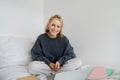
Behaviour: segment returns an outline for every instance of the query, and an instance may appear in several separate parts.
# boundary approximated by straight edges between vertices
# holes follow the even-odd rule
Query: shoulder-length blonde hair
[[[52,16],[51,16],[45,28],[45,33],[49,34],[48,33],[49,31],[49,27],[48,29],[50,22],[51,24],[52,20],[57,19],[60,21],[61,25],[61,29],[59,33],[58,32],[57,37],[62,37],[63,36],[62,31],[63,24],[63,20],[61,16],[57,14],[56,14]]]

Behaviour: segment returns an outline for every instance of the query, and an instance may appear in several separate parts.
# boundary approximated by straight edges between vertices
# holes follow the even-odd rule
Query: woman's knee
[[[71,64],[78,66],[82,66],[82,62],[80,58],[74,58],[70,60],[69,59],[68,63]]]
[[[45,63],[43,62],[38,61],[34,61],[32,62],[28,65],[28,69],[30,73],[35,74],[40,70],[44,68],[45,67]]]
[[[31,62],[28,66],[28,69],[30,73],[33,73],[37,71],[37,68],[38,66],[36,61]]]
[[[70,60],[69,60],[63,65],[62,70],[64,71],[68,71],[77,69],[81,67],[82,65],[81,59],[79,58],[74,58]]]
[[[80,58],[75,58],[74,61],[74,63],[80,67],[81,65],[82,67],[82,62]]]

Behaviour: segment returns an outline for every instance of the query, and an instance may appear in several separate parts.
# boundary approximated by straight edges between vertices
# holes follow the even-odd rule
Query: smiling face
[[[50,18],[46,26],[45,31],[51,38],[60,37],[64,36],[62,34],[63,20],[61,16],[57,14],[55,15],[50,17]]]
[[[60,32],[62,28],[61,26],[61,22],[56,18],[52,20],[48,27],[49,31],[49,36],[54,38],[57,37],[57,36]]]

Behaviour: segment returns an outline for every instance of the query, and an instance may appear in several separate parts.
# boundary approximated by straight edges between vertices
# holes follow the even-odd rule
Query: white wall
[[[60,14],[63,18],[65,23],[64,28],[64,34],[67,35],[76,52],[78,56],[80,56],[84,64],[99,65],[103,65],[115,67],[119,68],[120,66],[120,57],[119,59],[120,53],[120,14],[120,4],[119,6],[120,1],[118,0],[51,0],[53,1],[45,0],[0,0],[0,35],[12,35],[32,37],[32,38],[36,39],[37,36],[43,32],[44,32],[44,21],[46,25],[46,23],[49,17],[54,14],[56,13]]]
[[[0,0],[0,35],[9,35],[7,34],[12,35],[23,36],[32,38],[36,38],[39,34],[43,32],[44,28],[43,30],[44,18],[44,0]]]
[[[48,18],[52,15],[56,13],[60,14],[63,18],[65,23],[64,28],[64,32],[68,37],[76,52],[78,56],[80,56],[84,64],[97,65],[102,65],[115,68],[119,68],[120,66],[120,24],[120,4],[119,6],[120,0],[51,0],[45,0],[45,22],[47,22]]]

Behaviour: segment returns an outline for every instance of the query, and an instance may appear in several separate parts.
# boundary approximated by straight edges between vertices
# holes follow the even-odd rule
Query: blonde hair
[[[63,20],[61,16],[57,14],[56,14],[52,16],[51,16],[46,26],[45,31],[48,35],[49,29],[48,27],[49,25],[54,19],[58,19],[60,21],[61,25],[61,29],[59,33],[58,32],[57,37],[62,37],[63,36],[62,31],[63,24]]]

